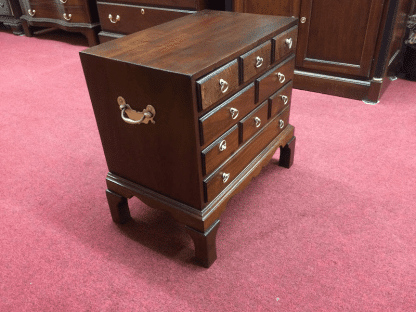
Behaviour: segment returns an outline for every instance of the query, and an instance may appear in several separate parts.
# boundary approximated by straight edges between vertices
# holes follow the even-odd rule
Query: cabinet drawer
[[[149,28],[190,14],[196,13],[194,11],[190,11],[167,9],[162,9],[150,7],[120,4],[97,2],[98,11],[102,30],[118,33],[129,34]]]
[[[271,42],[269,41],[260,46],[248,52],[240,57],[240,61],[242,70],[243,82],[246,82],[257,74],[264,70],[270,65],[271,61]]]
[[[240,143],[246,142],[250,138],[257,132],[267,123],[268,117],[268,101],[266,100],[258,107],[254,110],[248,115],[239,122]]]
[[[203,173],[204,175],[209,174],[212,172],[237,150],[238,146],[238,128],[236,124],[234,127],[233,127],[217,140],[203,151],[202,152],[202,161]]]
[[[211,142],[246,115],[254,108],[255,100],[255,93],[254,82],[226,101],[205,115],[200,119],[201,139],[201,146]]]
[[[272,39],[273,44],[275,48],[274,51],[275,51],[274,56],[274,61],[279,61],[290,54],[291,53],[295,53],[296,49],[297,41],[298,28],[294,27],[280,34]]]
[[[31,16],[35,18],[45,18],[56,19],[72,23],[89,23],[91,22],[88,11],[86,9],[83,5],[79,6],[74,5],[72,6],[67,6],[62,4],[55,6],[46,5],[38,2],[30,3],[31,8],[28,13]]]
[[[293,82],[291,81],[278,91],[269,98],[270,106],[271,118],[278,114],[284,109],[290,105]]]
[[[238,64],[236,59],[204,77],[196,82],[199,100],[199,107],[201,111],[209,107],[221,99],[233,93],[237,89],[238,85]]]
[[[294,74],[294,67],[295,63],[294,54],[291,57],[278,65],[256,80],[256,86],[258,97],[257,101],[263,101],[275,92],[281,87],[292,79]]]
[[[230,159],[220,168],[204,180],[204,191],[205,201],[207,202],[212,200],[221,193],[260,152],[267,147],[267,145],[288,125],[289,119],[289,109],[285,109],[281,114],[274,119],[259,132],[255,139],[252,140],[238,151],[237,154]]]

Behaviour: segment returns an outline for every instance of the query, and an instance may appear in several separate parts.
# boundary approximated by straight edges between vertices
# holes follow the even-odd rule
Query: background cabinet
[[[6,26],[11,28],[14,34],[19,35],[23,33],[20,19],[21,13],[21,9],[18,0],[0,0],[0,23]]]
[[[373,103],[378,102],[389,75],[394,75],[395,69],[401,58],[400,49],[405,31],[405,22],[412,0],[372,0],[364,1],[358,0],[344,1],[322,0],[284,0],[276,2],[269,0],[233,0],[233,10],[240,12],[279,15],[291,15],[300,18],[294,85],[296,88],[363,100]]]

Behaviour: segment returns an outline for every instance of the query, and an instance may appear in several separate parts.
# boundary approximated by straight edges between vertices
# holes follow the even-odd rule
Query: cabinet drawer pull
[[[293,44],[293,42],[292,38],[289,38],[285,40],[285,42],[288,46],[289,49],[291,49]]]
[[[219,83],[221,87],[221,92],[224,93],[228,90],[229,85],[228,82],[222,79],[220,79]]]
[[[263,64],[264,59],[262,57],[258,56],[256,58],[256,63],[255,67],[258,68],[262,66]]]
[[[280,83],[283,83],[285,80],[285,75],[279,72],[277,75]]]
[[[144,15],[145,13],[145,11],[142,7],[141,12],[141,14]]]
[[[232,119],[236,119],[238,116],[239,112],[238,110],[234,108],[230,108],[230,111]]]
[[[29,15],[33,17],[34,15],[35,17],[36,10],[33,10],[29,9],[28,12]]]
[[[225,150],[227,146],[226,145],[226,140],[223,140],[219,145],[219,149],[220,151],[224,151]]]
[[[228,180],[230,176],[230,173],[222,173],[223,183],[226,183]]]
[[[284,125],[284,121],[282,120],[280,120],[279,123],[280,129],[283,129]]]
[[[67,3],[68,0],[60,0],[60,2],[64,4]]]
[[[261,119],[258,117],[256,117],[254,118],[255,124],[257,128],[260,127],[261,123]]]
[[[301,23],[305,23],[306,21],[306,17],[302,17],[300,21]]]
[[[70,21],[72,17],[72,14],[68,14],[64,13],[63,16],[64,19],[68,21]]]
[[[109,17],[110,22],[115,24],[116,23],[119,21],[120,21],[120,16],[118,15],[117,14],[115,19],[114,20],[112,14],[109,14],[108,19]]]
[[[288,97],[285,95],[281,95],[281,98],[285,106],[288,102]]]
[[[117,97],[117,102],[121,111],[121,117],[126,123],[133,124],[138,124],[143,123],[147,124],[150,120],[154,125],[155,121],[153,119],[155,116],[155,110],[153,106],[151,105],[147,105],[146,110],[145,108],[142,112],[138,112],[134,110],[126,103],[125,99],[121,96]],[[124,115],[127,114],[127,117]]]

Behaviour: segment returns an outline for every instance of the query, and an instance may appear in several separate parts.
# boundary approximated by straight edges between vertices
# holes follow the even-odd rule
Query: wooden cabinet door
[[[359,76],[368,76],[371,68],[383,7],[384,0],[353,0],[345,1],[323,0],[302,0],[300,10],[300,19],[296,63],[297,67],[316,71],[331,72]]]

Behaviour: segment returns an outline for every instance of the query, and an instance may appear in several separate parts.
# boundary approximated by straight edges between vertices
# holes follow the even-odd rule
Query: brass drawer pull
[[[142,123],[147,124],[150,120],[154,125],[155,121],[153,119],[155,116],[155,110],[153,106],[151,105],[147,105],[146,110],[145,108],[142,112],[138,112],[132,109],[131,108],[126,102],[124,98],[120,96],[119,96],[117,100],[119,107],[121,111],[121,117],[126,123],[133,124],[138,124]],[[124,117],[126,113],[127,117]]]
[[[29,15],[33,17],[34,15],[35,17],[36,10],[33,10],[29,9],[28,12]]]
[[[282,120],[280,120],[279,123],[280,129],[283,129],[284,125],[284,121]]]
[[[282,98],[284,104],[285,106],[288,102],[288,97],[285,95],[281,95],[281,100]]]
[[[141,12],[141,14],[144,15],[145,13],[145,11],[142,7]]]
[[[70,21],[72,17],[72,14],[68,14],[64,13],[63,16],[64,19],[68,21]]]
[[[230,173],[222,173],[223,183],[226,183],[228,180],[230,176]]]
[[[302,17],[300,21],[301,23],[305,23],[306,21],[306,17]]]
[[[224,151],[226,148],[226,140],[222,140],[220,144],[219,145],[219,149],[220,151]]]
[[[264,59],[262,57],[258,56],[256,58],[256,63],[255,67],[258,68],[262,66],[263,64]]]
[[[221,92],[224,93],[228,90],[229,85],[228,82],[222,79],[220,79],[219,83],[221,87]]]
[[[259,117],[255,117],[254,119],[256,127],[256,128],[260,127],[261,123],[261,119]]]
[[[230,108],[230,111],[232,119],[236,119],[238,116],[239,112],[238,110],[234,108]]]
[[[292,38],[289,38],[285,40],[285,42],[288,46],[289,49],[291,49],[293,44],[293,42]]]
[[[285,80],[285,75],[279,72],[277,75],[280,83],[283,83]]]
[[[115,19],[114,20],[112,14],[109,14],[108,19],[109,17],[110,22],[115,24],[116,23],[120,21],[120,16],[118,15],[117,14]]]
[[[68,0],[60,0],[60,2],[64,4],[67,3]]]

